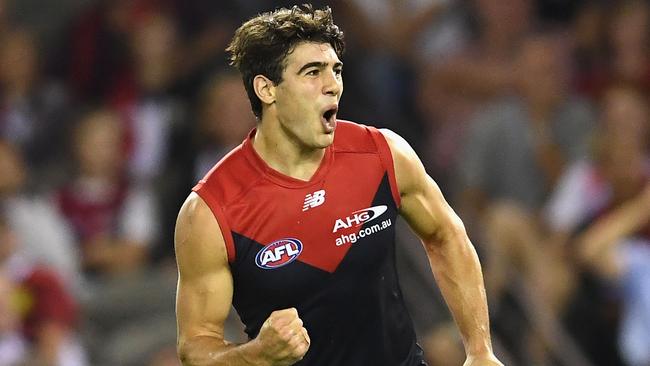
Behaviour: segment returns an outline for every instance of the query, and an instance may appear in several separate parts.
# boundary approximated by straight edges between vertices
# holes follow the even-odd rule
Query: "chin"
[[[316,148],[326,148],[330,146],[334,141],[334,132],[327,134],[322,134],[317,140],[314,144]]]

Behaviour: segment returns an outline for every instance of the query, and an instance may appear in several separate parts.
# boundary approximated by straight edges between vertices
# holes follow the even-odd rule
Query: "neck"
[[[294,136],[288,135],[276,121],[269,120],[265,120],[259,123],[253,142],[253,147],[260,157],[273,169],[283,174],[293,178],[308,181],[314,174],[317,170],[325,154],[325,148],[311,148],[304,145]]]

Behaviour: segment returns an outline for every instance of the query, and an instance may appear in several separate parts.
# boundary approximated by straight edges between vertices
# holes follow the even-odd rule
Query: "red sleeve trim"
[[[215,217],[219,225],[225,244],[229,264],[235,261],[236,254],[234,242],[231,231],[229,226],[223,209],[218,201],[210,192],[204,184],[205,181],[201,180],[192,190],[198,194],[206,203]]]
[[[369,130],[377,147],[381,161],[388,174],[392,195],[397,208],[399,209],[401,204],[401,198],[398,187],[395,172],[393,157],[389,146],[384,135],[376,128],[368,126],[368,130]]]

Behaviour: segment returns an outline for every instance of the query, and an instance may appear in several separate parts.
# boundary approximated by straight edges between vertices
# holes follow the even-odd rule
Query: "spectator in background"
[[[633,145],[640,144],[647,146],[648,142],[648,103],[644,94],[637,88],[624,84],[609,88],[604,94],[600,104],[600,123],[594,132],[594,136],[590,140],[590,154],[568,166],[564,174],[558,181],[552,195],[545,207],[543,215],[546,225],[551,231],[562,233],[560,243],[565,244],[572,235],[588,220],[593,217],[606,206],[611,199],[611,191],[605,171],[606,161],[611,154],[615,152],[615,145],[621,146],[628,142]]]
[[[503,290],[512,288],[518,278],[523,279],[526,289],[538,289],[525,295],[539,297],[535,300],[557,321],[566,298],[571,290],[571,276],[559,253],[555,253],[552,247],[529,238],[539,225],[537,218],[538,213],[567,164],[585,155],[594,120],[591,108],[585,101],[571,94],[568,88],[568,61],[563,43],[554,35],[532,35],[525,40],[518,58],[517,73],[520,77],[517,91],[521,94],[508,97],[478,112],[469,132],[460,169],[465,213],[478,221],[486,258],[486,285],[497,309]],[[547,351],[529,349],[542,344],[531,334],[520,354],[544,359]],[[520,336],[521,328],[510,335],[513,341],[520,342],[527,337]],[[530,359],[521,362],[536,362]],[[513,276],[511,271],[521,274]]]
[[[100,101],[109,95],[118,85],[128,82],[132,79],[133,67],[130,39],[140,24],[147,22],[152,13],[163,13],[173,15],[181,41],[180,50],[175,53],[178,59],[176,73],[180,79],[179,92],[187,98],[193,98],[197,90],[196,86],[216,67],[224,66],[225,49],[229,36],[239,22],[262,8],[258,5],[259,1],[233,1],[219,2],[204,0],[185,1],[179,0],[101,0],[92,2],[87,10],[79,15],[69,30],[67,73],[70,84],[80,98],[91,101]]]
[[[179,76],[181,80],[178,91],[188,99],[195,99],[200,90],[196,85],[202,85],[216,70],[226,68],[226,58],[225,49],[232,33],[244,19],[265,9],[261,1],[256,0],[236,1],[223,1],[217,2],[209,0],[186,1],[182,0],[169,0],[171,10],[169,14],[174,14],[177,21],[181,40],[182,58],[179,63]]]
[[[24,156],[34,178],[31,183],[41,187],[55,184],[62,178],[60,166],[63,153],[62,144],[66,131],[65,122],[69,103],[66,92],[61,85],[49,81],[40,73],[41,65],[38,48],[34,35],[24,28],[7,32],[2,36],[0,52],[0,136],[18,146]]]
[[[553,344],[553,338],[559,338],[557,329],[542,337],[545,343],[550,345],[554,352],[566,353],[568,348],[579,346],[596,365],[621,365],[615,347],[616,311],[612,311],[614,297],[606,282],[593,275],[596,271],[586,264],[584,244],[577,248],[571,244],[573,235],[590,220],[608,207],[612,199],[612,187],[626,188],[628,197],[639,188],[629,184],[637,179],[629,179],[636,174],[644,174],[640,157],[647,127],[647,102],[636,89],[625,86],[609,89],[602,101],[602,114],[600,126],[596,131],[594,155],[582,158],[569,164],[556,185],[538,220],[534,220],[527,212],[510,206],[503,206],[494,211],[487,223],[488,241],[495,245],[490,247],[489,258],[503,260],[500,268],[509,268],[499,279],[505,282],[514,276],[511,272],[527,274],[529,283],[536,282],[536,302],[545,302],[556,321],[567,318],[566,327],[572,336],[560,346]],[[612,262],[598,260],[600,270],[604,270],[606,264]],[[567,347],[574,337],[577,343]],[[554,324],[558,328],[565,328],[559,324]]]
[[[27,182],[35,177],[30,177],[30,172],[25,164],[21,151],[5,140],[0,140],[0,206],[5,215],[6,220],[20,244],[19,250],[22,255],[32,261],[46,265],[54,269],[62,279],[68,291],[76,293],[80,291],[81,281],[80,262],[73,234],[62,218],[58,215],[58,209],[55,199],[51,193],[26,193]]]
[[[74,131],[73,150],[76,166],[75,174],[66,185],[62,187],[58,194],[59,207],[63,216],[74,231],[81,250],[84,267],[87,273],[110,276],[116,274],[141,270],[147,263],[148,249],[155,238],[156,228],[154,217],[154,203],[150,192],[146,186],[135,186],[128,179],[124,170],[122,145],[124,137],[124,132],[118,115],[108,110],[95,110],[83,116]]]
[[[603,87],[603,79],[601,75],[606,68],[607,60],[611,55],[607,49],[607,31],[606,27],[607,19],[607,9],[604,2],[598,1],[588,1],[579,7],[575,18],[572,23],[570,30],[574,43],[574,59],[575,63],[574,74],[574,86],[578,93],[590,98],[597,98]]]
[[[533,2],[529,0],[518,0],[506,2],[498,0],[473,0],[465,3],[465,8],[457,5],[454,10],[463,14],[464,24],[469,23],[473,27],[465,27],[454,41],[455,49],[451,50],[440,57],[427,59],[421,68],[417,85],[416,104],[418,113],[426,128],[426,160],[436,179],[441,183],[443,189],[456,199],[459,193],[453,180],[455,167],[460,163],[464,139],[473,121],[472,116],[485,105],[493,102],[512,92],[516,86],[518,75],[516,64],[520,46],[524,37],[537,22],[533,14]]]
[[[204,87],[200,95],[198,110],[198,129],[196,136],[198,143],[198,149],[194,166],[194,176],[196,181],[202,179],[211,167],[233,148],[242,142],[246,136],[255,126],[257,121],[251,110],[247,96],[239,75],[231,72],[224,71],[211,78]]]
[[[583,8],[582,15],[578,17],[579,22],[575,28],[581,31],[577,33],[579,44],[579,65],[576,82],[578,90],[590,97],[597,98],[611,86],[621,82],[632,84],[646,92],[650,92],[650,4],[643,0],[624,0],[610,3],[604,2],[592,4]]]
[[[69,51],[67,65],[68,82],[77,97],[90,102],[96,102],[106,97],[112,89],[126,77],[130,69],[129,62],[129,55],[128,38],[140,12],[145,8],[146,1],[140,0],[101,0],[96,2],[72,22],[68,43]]]
[[[180,123],[184,107],[181,102],[173,96],[172,90],[177,77],[177,63],[181,56],[178,51],[176,27],[172,18],[165,14],[155,12],[147,15],[134,28],[130,40],[133,73],[114,89],[110,96],[110,102],[120,112],[126,127],[124,132],[128,142],[127,153],[129,174],[138,181],[151,182],[163,172],[168,161],[174,159],[169,154],[171,137],[175,130],[183,127]]]
[[[567,163],[585,155],[587,151],[587,141],[594,123],[593,112],[589,103],[570,93],[568,85],[568,62],[566,50],[559,38],[549,35],[533,35],[526,40],[521,50],[516,68],[520,77],[516,94],[503,98],[477,113],[466,142],[466,150],[460,165],[461,183],[474,212],[494,202],[510,201],[532,212],[539,209]]]
[[[129,365],[165,339],[174,337],[173,300],[175,273],[164,272],[150,266],[149,259],[150,249],[158,234],[155,202],[150,187],[144,183],[132,180],[127,176],[122,146],[124,135],[123,125],[117,113],[107,109],[94,109],[83,115],[75,127],[73,139],[73,151],[77,169],[66,185],[61,188],[58,195],[60,212],[75,232],[86,275],[87,291],[82,299],[84,312],[89,319],[93,319],[88,332],[96,336],[87,339],[98,363]]]
[[[119,112],[124,127],[126,170],[130,178],[141,184],[150,186],[159,205],[156,219],[172,227],[178,206],[182,202],[181,193],[186,191],[190,174],[188,151],[191,151],[190,128],[185,119],[188,100],[182,98],[176,91],[179,80],[179,64],[183,59],[183,49],[180,44],[176,21],[171,14],[157,10],[142,14],[138,23],[133,26],[129,39],[129,45],[132,57],[130,67],[133,72],[111,91],[109,102],[113,108]],[[153,253],[156,259],[172,251],[172,230],[168,230],[160,234],[160,247]]]
[[[474,41],[467,45],[465,51],[437,66],[437,77],[443,88],[451,93],[475,98],[498,97],[511,90],[517,81],[514,72],[521,42],[527,33],[536,26],[536,20],[532,13],[534,3],[530,0],[516,0],[505,3],[498,0],[475,0],[471,2],[470,20],[476,23],[476,33]]]
[[[378,53],[374,56],[386,53],[399,57],[403,62],[415,62],[418,58],[418,53],[422,51],[418,47],[429,32],[430,28],[448,5],[449,1],[436,0],[426,1],[404,1],[384,0],[380,1],[354,0],[353,1],[336,3],[347,18],[346,26],[350,27],[353,37],[358,37],[363,41],[364,47]]]
[[[608,28],[612,58],[610,68],[610,81],[620,81],[634,84],[645,92],[650,92],[650,5],[647,1],[639,0],[627,0],[620,3],[614,13]]]
[[[0,286],[4,289],[0,307],[2,315],[1,327],[5,337],[3,346],[8,347],[2,357],[12,357],[14,362],[21,358],[29,365],[83,366],[87,364],[85,352],[76,334],[77,307],[75,301],[56,273],[44,266],[21,256],[19,249],[21,244],[14,235],[4,217],[0,217]],[[7,361],[1,365],[14,365],[17,363]]]
[[[604,282],[613,281],[619,288],[622,305],[621,320],[618,339],[621,354],[629,366],[644,366],[650,363],[650,292],[650,183],[647,157],[636,147],[625,144],[614,153],[619,157],[612,156],[612,160],[631,158],[635,160],[616,161],[617,166],[612,169],[626,176],[613,176],[614,179],[624,178],[624,181],[613,182],[614,199],[606,212],[589,226],[585,233],[578,240],[581,260],[600,276]],[[632,170],[636,168],[645,168],[638,164],[644,163],[646,169]],[[640,161],[639,157],[644,157],[644,161]]]
[[[650,340],[650,250],[650,157],[647,153],[647,134],[650,129],[646,95],[629,86],[618,86],[607,91],[603,99],[604,111],[601,129],[597,135],[593,159],[575,164],[560,183],[549,214],[555,227],[562,223],[563,230],[577,232],[579,228],[585,228],[575,241],[574,255],[581,270],[582,288],[574,298],[569,319],[574,331],[585,348],[603,365],[621,364],[616,355],[615,336],[617,332],[621,354],[629,365],[647,365],[650,361],[649,345]],[[614,310],[620,306],[620,328],[617,323],[618,315]]]

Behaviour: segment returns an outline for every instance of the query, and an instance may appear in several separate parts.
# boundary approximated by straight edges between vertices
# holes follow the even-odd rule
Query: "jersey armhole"
[[[235,260],[236,255],[233,237],[224,212],[219,202],[209,191],[204,185],[202,180],[191,190],[198,194],[206,203],[215,217],[220,228],[225,244],[229,264],[232,264]]]
[[[368,125],[367,127],[374,141],[379,153],[380,159],[388,175],[392,195],[397,208],[399,209],[401,204],[401,198],[397,184],[393,157],[389,146],[384,135],[377,129]]]

